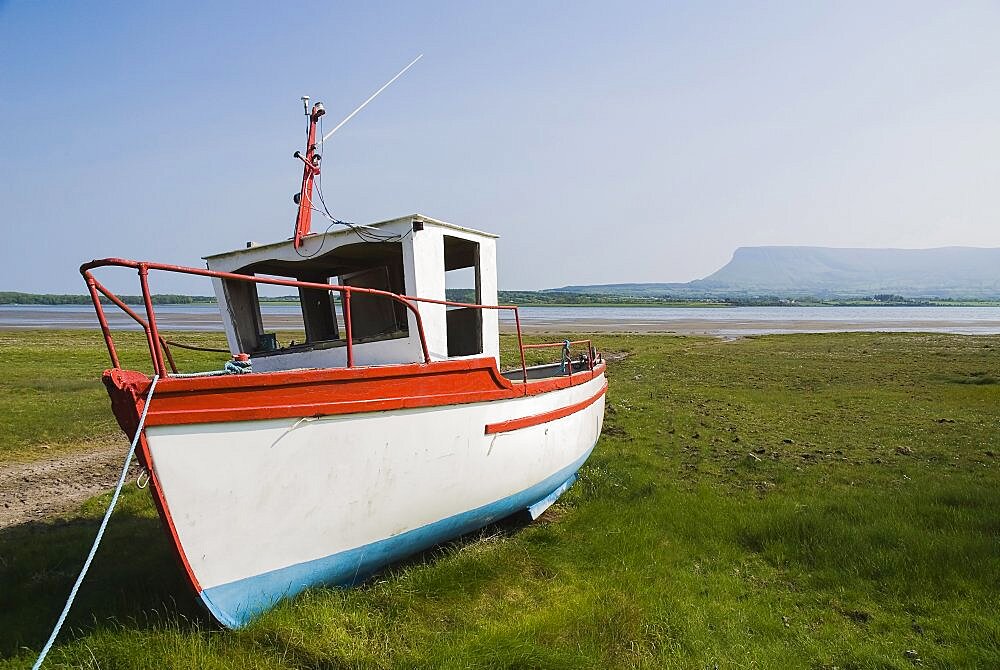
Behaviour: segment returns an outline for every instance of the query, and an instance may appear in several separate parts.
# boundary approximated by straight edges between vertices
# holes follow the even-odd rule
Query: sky
[[[212,3],[112,3],[0,2],[0,290],[84,293],[77,266],[90,258],[116,256],[200,266],[204,255],[290,236],[302,166],[291,154],[304,147],[301,95],[325,102],[329,129],[419,53],[425,57],[324,145],[323,188],[329,209],[340,219],[365,223],[416,213],[499,234],[499,287],[511,290],[593,283],[686,281],[706,276],[727,262],[738,246],[782,244],[858,247],[1000,246],[1000,2],[782,2]],[[153,292],[211,293],[204,280],[155,276]],[[132,273],[120,269],[109,286],[137,293]]]

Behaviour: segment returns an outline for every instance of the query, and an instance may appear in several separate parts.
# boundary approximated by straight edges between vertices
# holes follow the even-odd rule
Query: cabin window
[[[223,280],[230,316],[234,326],[240,351],[257,354],[262,354],[298,346],[308,341],[308,335],[313,333],[314,341],[331,338],[319,337],[314,325],[317,319],[317,300],[310,304],[306,296],[292,288],[232,280]],[[308,279],[326,283],[326,279]],[[334,320],[333,328],[336,328],[336,316],[331,315]],[[325,298],[325,291],[316,292]]]
[[[457,302],[481,304],[481,283],[479,243],[461,238],[444,235],[444,244],[445,285],[449,295]],[[474,355],[483,353],[482,322],[482,310],[477,308],[448,307],[447,312],[447,344],[449,357]]]
[[[298,294],[306,343],[336,340],[340,339],[340,334],[336,307],[337,297],[329,291],[317,289],[298,288]],[[329,277],[317,276],[319,277],[299,277],[299,280],[325,284],[329,282]]]
[[[287,289],[225,279],[224,284],[232,320],[241,350],[258,355],[341,346],[346,344],[346,333],[342,296],[339,292],[308,288]],[[397,242],[368,242],[341,246],[325,254],[301,261],[264,261],[242,269],[240,273],[265,275],[323,284],[339,284],[374,289],[401,294],[405,293],[401,245]],[[378,340],[408,337],[406,307],[388,297],[355,293],[351,300],[352,337],[355,344]],[[258,294],[258,289],[270,293],[284,291],[280,301],[272,302]]]
[[[375,337],[405,331],[407,327],[405,308],[399,303],[386,297],[361,293],[353,293],[351,299],[352,337],[358,338]],[[402,292],[401,281],[397,289],[390,276],[390,267],[382,265],[341,275],[339,280],[343,285],[374,289],[390,292]]]
[[[223,282],[230,318],[236,334],[239,350],[243,352],[255,352],[261,349],[264,331],[261,308],[257,291],[257,284],[246,281],[225,279]],[[253,276],[253,272],[243,272],[239,274],[247,274]]]

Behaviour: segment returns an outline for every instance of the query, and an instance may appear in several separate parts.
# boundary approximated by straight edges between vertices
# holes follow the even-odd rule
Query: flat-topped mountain
[[[685,283],[616,284],[563,287],[558,291],[644,296],[664,295],[681,296],[760,295],[780,296],[856,297],[880,294],[893,294],[909,297],[1000,298],[1000,248],[949,247],[928,249],[877,249],[786,246],[738,247],[729,263],[705,278]]]

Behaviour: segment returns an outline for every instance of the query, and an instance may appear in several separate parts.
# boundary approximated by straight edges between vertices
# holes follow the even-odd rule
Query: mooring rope
[[[49,652],[66,619],[73,602],[94,558],[120,494],[127,476],[128,470],[144,425],[152,396],[160,375],[154,375],[150,386],[136,431],[125,459],[119,479],[111,500],[99,528],[93,544],[52,632],[31,670],[38,670]]]

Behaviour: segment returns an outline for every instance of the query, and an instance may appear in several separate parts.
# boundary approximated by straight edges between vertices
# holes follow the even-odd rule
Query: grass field
[[[998,668],[1000,658],[1000,337],[882,334],[763,336],[734,341],[656,336],[598,336],[600,349],[628,356],[611,364],[605,434],[577,483],[540,522],[528,527],[497,527],[425,554],[352,591],[315,590],[283,605],[240,632],[219,631],[202,617],[173,562],[147,493],[129,486],[48,667],[149,668]],[[96,381],[106,357],[96,333],[0,333],[0,460],[25,459],[91,441],[113,432],[105,394]],[[0,531],[0,668],[28,668],[58,613],[107,502],[107,495],[90,500],[77,515]],[[219,355],[187,354],[190,365],[219,367]]]
[[[108,396],[100,381],[102,371],[109,366],[108,354],[99,331],[72,331],[41,330],[37,331],[0,331],[0,461],[25,460],[51,456],[61,451],[84,448],[95,441],[122,438],[111,412]],[[121,332],[114,334],[124,366],[150,372],[148,349],[142,332]],[[228,357],[221,354],[175,349],[173,353],[180,369],[187,371],[221,369]],[[183,333],[175,336],[187,344],[224,348],[225,341],[221,333]]]

